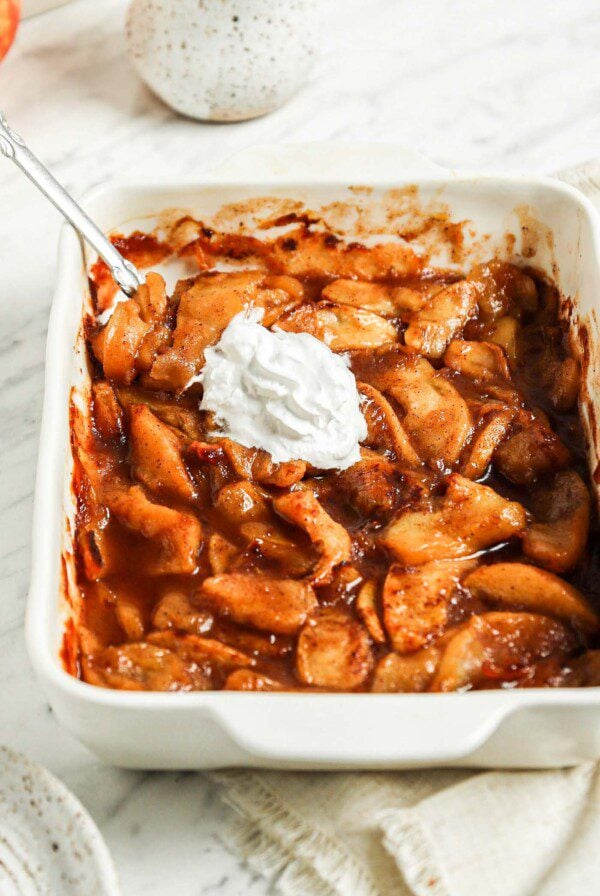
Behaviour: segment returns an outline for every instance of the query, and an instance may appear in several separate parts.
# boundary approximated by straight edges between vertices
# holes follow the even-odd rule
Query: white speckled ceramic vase
[[[131,0],[127,18],[127,35],[132,61],[141,77],[158,96],[177,111],[195,118],[217,121],[235,121],[253,118],[268,113],[281,105],[302,86],[308,75],[314,56],[316,32],[317,0]]]

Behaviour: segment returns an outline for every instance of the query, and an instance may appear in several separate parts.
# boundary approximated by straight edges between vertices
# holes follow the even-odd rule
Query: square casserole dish
[[[506,690],[434,694],[334,694],[209,692],[175,693],[121,692],[88,685],[66,673],[61,660],[62,637],[72,611],[72,513],[69,394],[86,392],[87,378],[81,323],[87,289],[86,267],[89,262],[75,233],[65,226],[60,243],[59,272],[48,333],[45,393],[34,511],[32,573],[27,616],[27,635],[30,657],[58,719],[76,738],[106,762],[132,768],[182,769],[242,766],[300,769],[374,769],[437,766],[506,767],[544,767],[568,765],[600,758],[600,688]],[[539,267],[558,281],[574,344],[583,361],[582,415],[589,442],[590,468],[599,491],[600,420],[593,411],[600,398],[600,218],[591,203],[575,189],[548,178],[470,175],[445,171],[392,146],[348,147],[310,145],[253,150],[203,177],[202,182],[106,186],[86,198],[86,208],[103,229],[129,231],[168,208],[185,209],[208,224],[222,206],[267,197],[299,200],[310,209],[324,209],[339,216],[342,207],[348,236],[365,220],[382,220],[382,210],[394,204],[396,216],[450,214],[452,221],[464,223],[463,265],[496,255]]]

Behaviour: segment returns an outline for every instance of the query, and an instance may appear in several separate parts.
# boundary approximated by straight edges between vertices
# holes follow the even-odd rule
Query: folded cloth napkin
[[[213,775],[224,787],[226,801],[239,812],[228,832],[227,845],[245,858],[251,869],[269,880],[281,896],[494,896],[597,896],[600,884],[600,766],[590,763],[567,770],[477,773],[446,770],[391,773],[346,773],[226,772]]]
[[[237,812],[227,842],[258,873],[270,881],[274,892],[286,896],[491,896],[598,896],[600,883],[600,764],[588,763],[571,769],[491,772],[432,770],[391,773],[353,773],[217,772],[212,777],[222,785],[224,798]],[[600,203],[600,163],[592,163],[559,175]]]

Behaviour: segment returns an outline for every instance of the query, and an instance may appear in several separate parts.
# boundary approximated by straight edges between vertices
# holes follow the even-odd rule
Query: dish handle
[[[426,705],[421,694],[391,695],[335,695],[332,700],[323,695],[316,701],[308,695],[281,694],[237,695],[230,694],[231,702],[221,704],[215,714],[218,723],[246,758],[251,757],[257,764],[324,768],[356,767],[381,768],[452,764],[464,760],[482,748],[512,711],[510,704],[503,699],[490,701],[490,694],[428,695]],[[446,733],[442,741],[438,736],[441,729]]]
[[[354,183],[396,181],[410,177],[420,177],[439,174],[445,170],[417,151],[400,145],[387,143],[353,143],[349,144],[325,141],[317,142],[270,145],[257,145],[240,151],[210,171],[211,178],[223,182],[238,182],[242,180],[266,180],[287,183],[303,179],[314,181]]]

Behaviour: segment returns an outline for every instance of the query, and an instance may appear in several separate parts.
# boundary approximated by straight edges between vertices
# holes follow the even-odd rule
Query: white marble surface
[[[115,177],[193,175],[237,150],[258,142],[317,139],[398,141],[415,147],[440,163],[457,167],[550,171],[600,155],[600,7],[597,0],[460,0],[430,0],[417,4],[401,0],[328,0],[323,31],[323,51],[309,84],[286,107],[267,118],[239,125],[204,125],[176,117],[149,94],[132,73],[123,51],[124,0],[80,0],[25,22],[16,47],[0,68],[0,98],[8,117],[69,187],[78,192]],[[136,774],[103,767],[57,726],[30,669],[23,642],[23,613],[28,582],[33,478],[42,395],[45,329],[53,282],[59,218],[7,162],[0,159],[0,634],[0,741],[44,763],[74,790],[98,822],[116,859],[125,896],[207,896],[213,894],[256,896],[266,893],[264,883],[250,876],[220,842],[228,812],[203,775]]]

